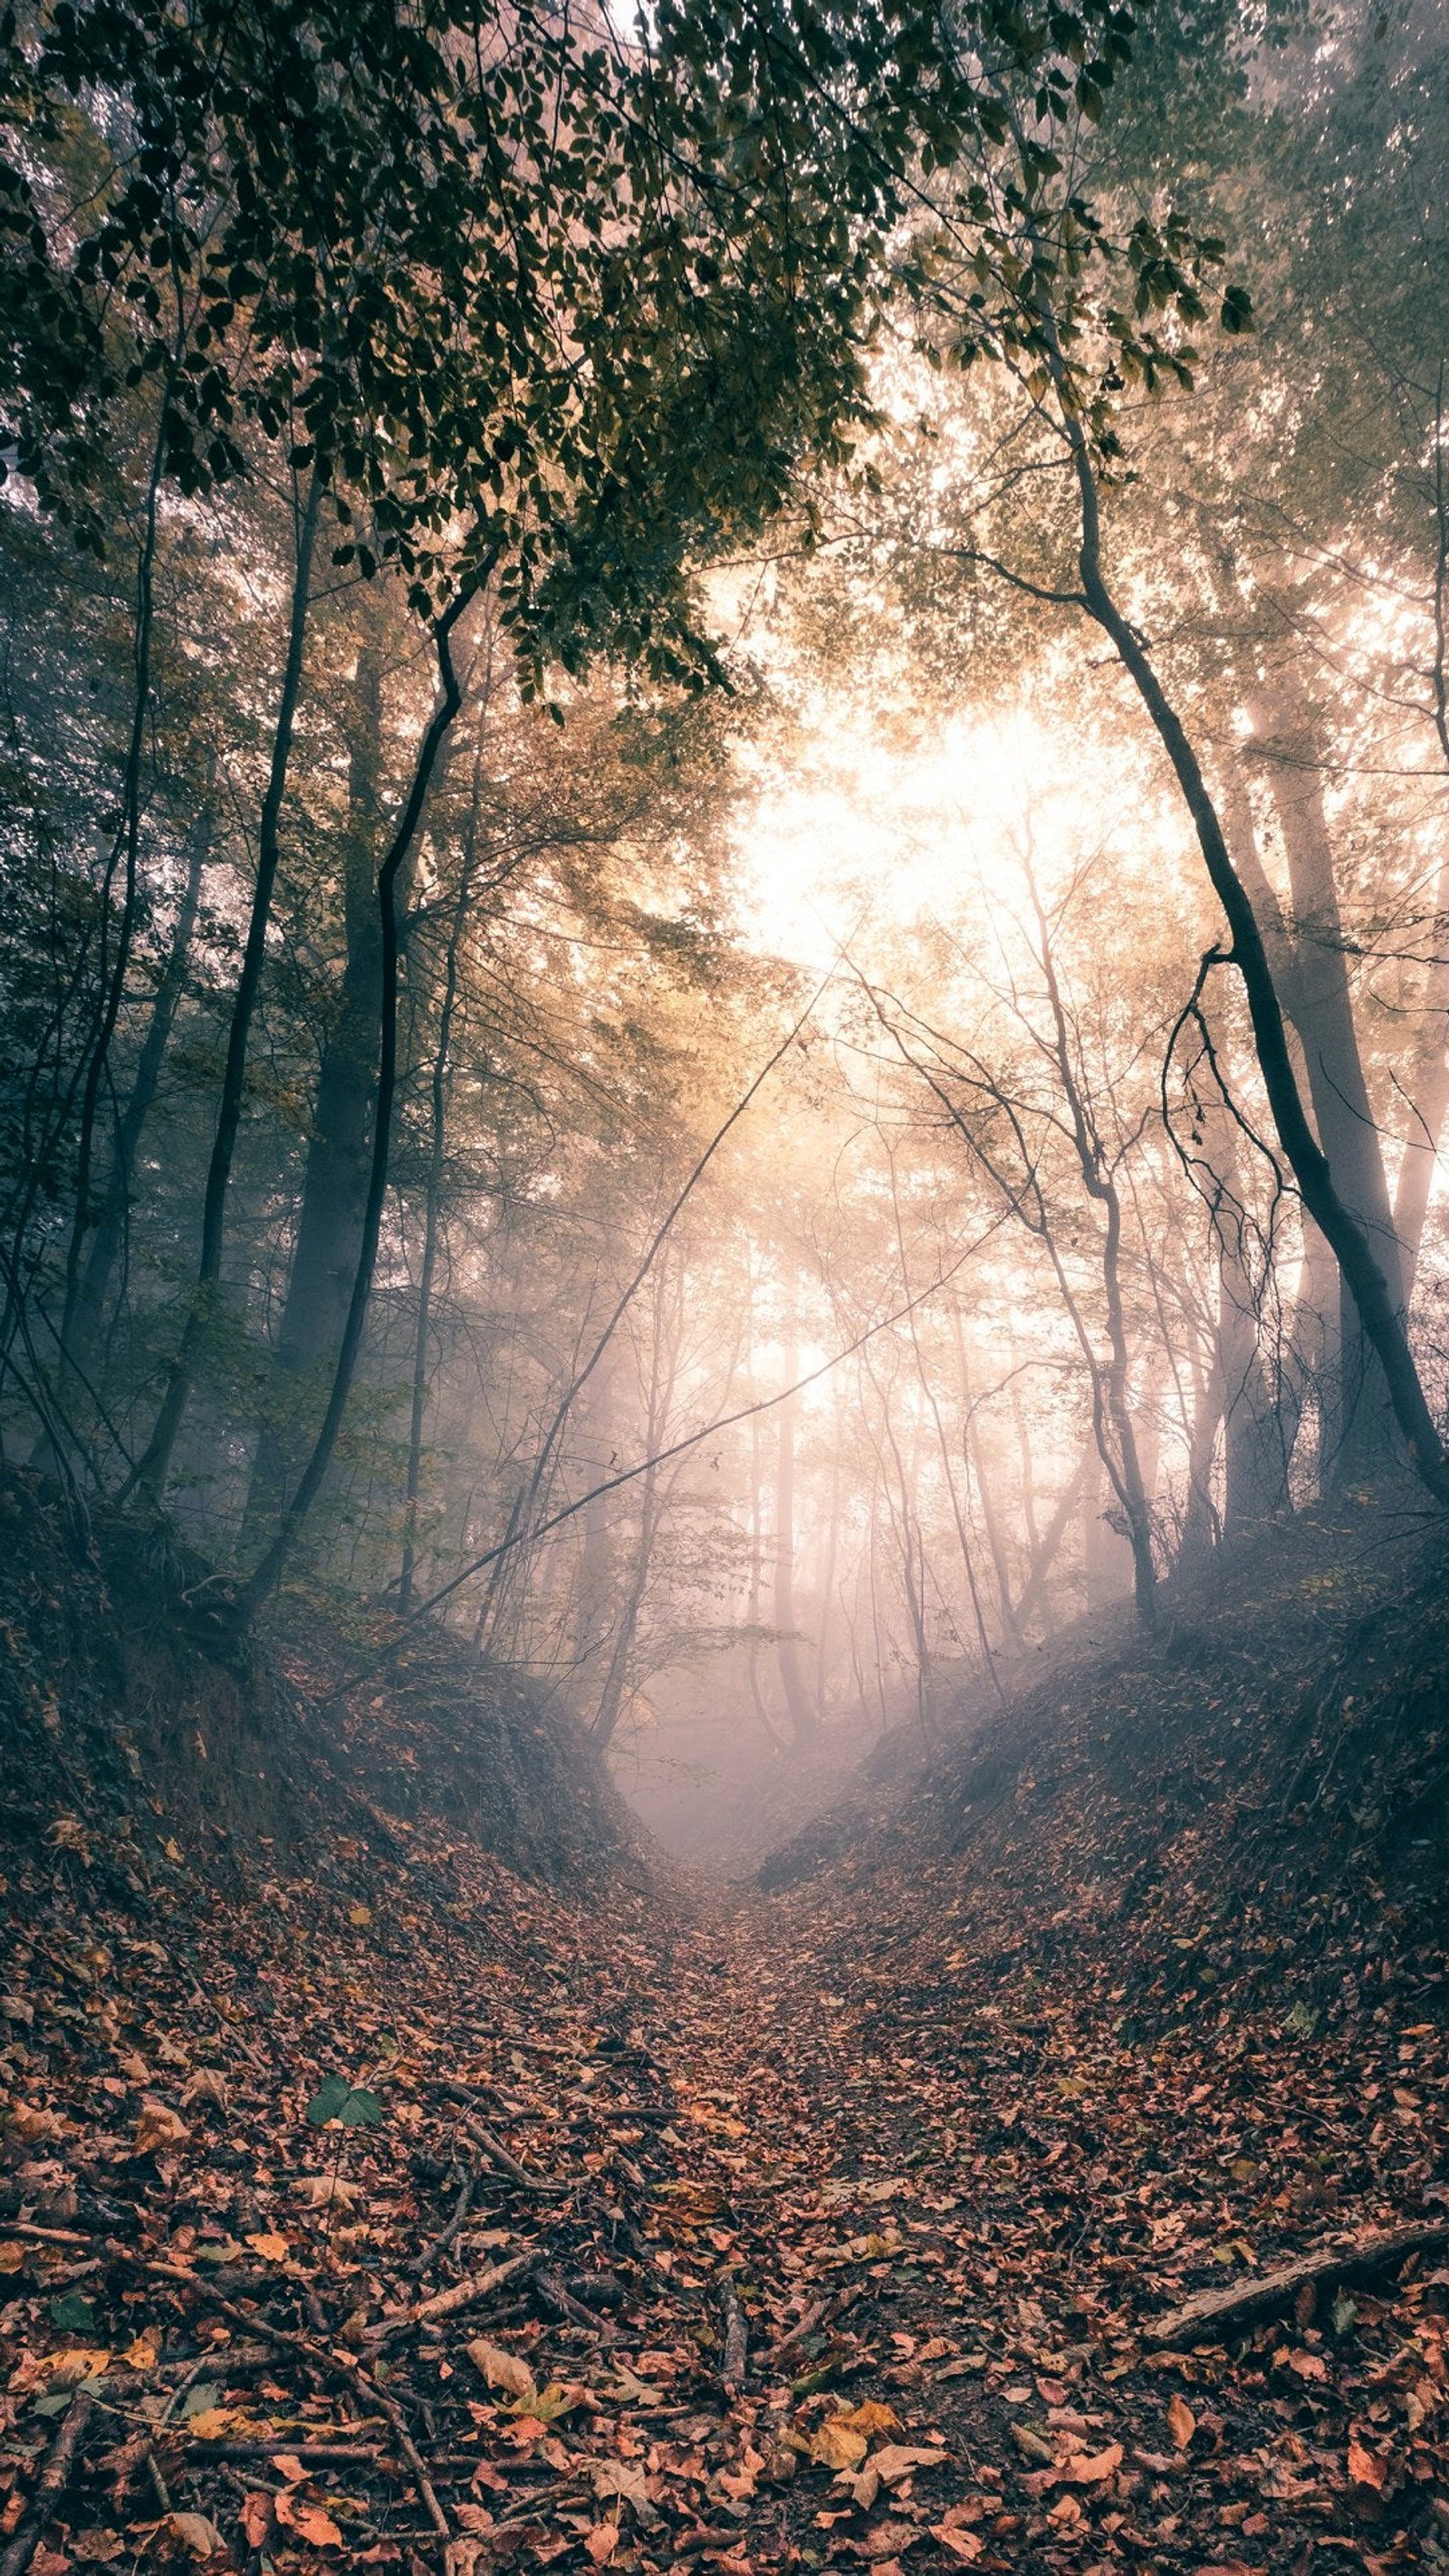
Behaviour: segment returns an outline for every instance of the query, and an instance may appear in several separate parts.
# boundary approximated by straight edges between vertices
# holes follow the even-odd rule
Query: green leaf
[[[180,2411],[183,2422],[219,2407],[224,2393],[219,2385],[202,2381],[196,2384],[188,2392]]]
[[[92,2302],[78,2291],[70,2291],[53,2298],[49,2304],[49,2315],[53,2324],[64,2329],[88,2333],[94,2331],[95,2319]]]
[[[335,2118],[345,2127],[378,2125],[384,2115],[384,2105],[378,2096],[364,2088],[355,2087],[342,2074],[334,2073],[326,2077],[306,2107],[305,2117],[313,2126],[322,2127]]]
[[[1356,2303],[1341,2287],[1335,2295],[1331,2313],[1332,2328],[1335,2335],[1343,2336],[1352,2328],[1358,2313]]]
[[[306,2118],[313,2126],[324,2127],[328,2121],[341,2115],[343,2105],[349,2097],[353,2088],[344,2076],[334,2073],[327,2076],[306,2106]]]
[[[384,2116],[384,2106],[380,2098],[370,2091],[359,2088],[350,2089],[346,2099],[337,2115],[344,2127],[362,2126],[368,2127],[378,2124]]]

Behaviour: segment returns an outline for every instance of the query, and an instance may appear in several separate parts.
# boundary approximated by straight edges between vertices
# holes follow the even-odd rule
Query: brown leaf
[[[818,2464],[837,2471],[856,2468],[864,2459],[868,2448],[867,2436],[853,2427],[845,2417],[836,2416],[827,2419],[816,2431],[810,2441],[810,2458]]]
[[[917,2469],[934,2469],[945,2465],[947,2455],[942,2447],[928,2448],[886,2445],[871,2455],[870,2465],[886,2487],[893,2487]]]
[[[148,2099],[143,2105],[135,2126],[134,2143],[136,2153],[156,2152],[178,2147],[187,2142],[190,2132],[178,2113],[162,2102]]]
[[[1382,2493],[1388,2471],[1388,2461],[1369,2449],[1356,2435],[1351,2435],[1348,2442],[1347,2463],[1349,2478],[1354,2483]]]
[[[1115,2474],[1123,2459],[1123,2446],[1114,2441],[1096,2454],[1075,2454],[1059,2468],[1059,2475],[1064,2482],[1076,2485],[1090,2485],[1104,2482]]]
[[[932,2536],[938,2543],[963,2564],[971,2564],[981,2558],[985,2544],[975,2531],[938,2524],[930,2527]]]
[[[216,2525],[206,2516],[196,2512],[180,2511],[169,2514],[165,2527],[174,2543],[199,2560],[206,2560],[225,2551],[225,2542]]]
[[[584,2544],[587,2553],[596,2567],[603,2567],[611,2560],[617,2548],[620,2536],[619,2525],[611,2522],[603,2522],[593,2526],[586,2534]]]
[[[244,2536],[251,2550],[261,2550],[266,2546],[272,2529],[272,2500],[268,2494],[252,2491],[243,2500],[240,2519]]]
[[[1193,2440],[1197,2428],[1195,2416],[1180,2393],[1174,2392],[1167,2406],[1167,2422],[1174,2446],[1180,2451],[1186,2450]]]
[[[502,2347],[481,2336],[468,2344],[466,2352],[489,2386],[505,2390],[512,2397],[531,2403],[537,2397],[534,2376],[525,2363]]]

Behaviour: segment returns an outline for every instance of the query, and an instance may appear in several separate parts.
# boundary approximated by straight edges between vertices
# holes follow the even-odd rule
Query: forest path
[[[1048,1959],[1018,1913],[916,1872],[830,1875],[788,1897],[609,1884],[572,1897],[516,1879],[473,1848],[417,1838],[397,1866],[354,1859],[356,1896],[304,1879],[180,1896],[154,1929],[102,1904],[80,1869],[58,1881],[10,1975],[0,2284],[0,2539],[35,2537],[32,2576],[159,2558],[253,2576],[358,2564],[412,2576],[685,2568],[738,2576],[834,2565],[924,2576],[961,2564],[991,2570],[1328,2571],[1347,2549],[1376,2575],[1446,2564],[1445,2273],[1428,2260],[1398,2280],[1184,2357],[1153,2353],[1142,2328],[1188,2288],[1423,2208],[1445,2159],[1445,2033],[1411,1985],[1393,2007],[1295,2023],[1275,1982],[1232,2013],[1147,2010],[1143,1963],[1076,1927]],[[338,2076],[369,2088],[350,2127],[319,2127]],[[48,2449],[76,2434],[60,2488],[28,2518]]]
[[[674,2279],[734,2273],[751,2318],[750,2378],[726,2418],[754,2487],[742,2518],[746,2556],[930,2567],[1309,2571],[1345,2549],[1374,2571],[1449,2564],[1446,2330],[1449,2272],[1434,2254],[1349,2292],[1332,2286],[1252,2330],[1182,2355],[1151,2349],[1142,2330],[1190,2293],[1407,2219],[1442,2217],[1449,2193],[1425,2185],[1449,2169],[1449,2039],[1413,1993],[1324,2029],[1270,1977],[1255,2010],[1145,2012],[1142,1963],[1088,1936],[1063,1948],[1058,1972],[1044,1976],[1021,1939],[997,1949],[987,1907],[975,1925],[935,1886],[883,1873],[855,1887],[830,1877],[784,1901],[712,1891],[665,1943],[654,2009],[691,2177],[673,2193]]]

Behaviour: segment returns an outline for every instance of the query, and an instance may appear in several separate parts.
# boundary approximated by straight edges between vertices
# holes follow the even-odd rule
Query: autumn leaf
[[[135,2125],[134,2143],[136,2154],[159,2152],[179,2147],[188,2141],[190,2133],[187,2125],[173,2109],[158,2100],[146,2100]]]
[[[267,2494],[250,2490],[243,2499],[240,2517],[243,2534],[250,2548],[257,2551],[265,2548],[273,2528],[272,2498]]]
[[[292,2530],[302,2541],[315,2548],[341,2548],[344,2544],[342,2530],[320,2505],[300,2500],[294,2490],[276,2495],[272,2502],[278,2523]]]
[[[173,2542],[198,2560],[204,2561],[224,2551],[225,2542],[215,2523],[203,2514],[189,2511],[179,2511],[168,2514],[166,2528]]]
[[[972,2530],[949,2527],[944,2524],[930,2526],[931,2536],[961,2563],[971,2565],[983,2556],[984,2544],[979,2534]]]
[[[533,2374],[521,2359],[485,2338],[479,2338],[467,2344],[467,2356],[490,2386],[504,2390],[512,2397],[533,2404],[537,2393]]]
[[[1180,2393],[1174,2392],[1167,2406],[1167,2421],[1174,2447],[1184,2452],[1192,2442],[1197,2428],[1194,2414]]]
[[[871,2455],[870,2465],[887,2488],[896,2485],[917,2469],[931,2470],[944,2466],[947,2455],[942,2447],[921,2448],[887,2444]]]
[[[260,2231],[246,2235],[245,2242],[246,2246],[264,2260],[281,2262],[286,2259],[290,2250],[287,2239],[274,2231]]]
[[[1077,2485],[1101,2484],[1113,2476],[1122,2463],[1124,2446],[1114,2441],[1095,2454],[1073,2454],[1058,2470],[1062,2481]]]
[[[827,2418],[811,2437],[808,2456],[817,2464],[836,2471],[853,2469],[864,2460],[868,2447],[867,2437],[841,2416]]]
[[[1382,2493],[1390,2465],[1387,2460],[1367,2447],[1357,2435],[1350,2435],[1347,2450],[1347,2466],[1350,2482]]]
[[[619,2526],[611,2522],[603,2522],[593,2526],[585,2536],[584,2546],[595,2567],[603,2567],[611,2560],[618,2545],[620,2534]]]

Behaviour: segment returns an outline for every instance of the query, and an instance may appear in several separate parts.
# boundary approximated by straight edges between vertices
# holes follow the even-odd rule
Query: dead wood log
[[[1412,2255],[1449,2245],[1449,2219],[1411,2225],[1333,2246],[1220,2290],[1202,2291],[1144,2329],[1144,2341],[1159,2348],[1179,2348],[1195,2341],[1211,2339],[1232,2326],[1265,2316],[1292,2302],[1305,2286],[1317,2287],[1332,2281],[1367,2280]]]

